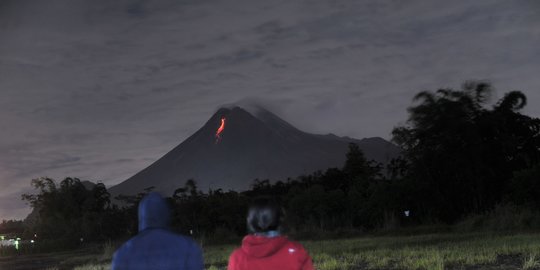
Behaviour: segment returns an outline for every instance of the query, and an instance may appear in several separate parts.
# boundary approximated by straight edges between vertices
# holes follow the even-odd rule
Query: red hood
[[[266,257],[270,256],[274,254],[288,242],[287,238],[283,236],[273,237],[269,238],[269,237],[249,235],[243,239],[241,248],[243,252],[250,256],[258,258]]]

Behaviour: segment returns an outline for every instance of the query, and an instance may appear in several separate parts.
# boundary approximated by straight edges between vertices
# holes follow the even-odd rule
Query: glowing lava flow
[[[217,129],[216,133],[215,137],[216,135],[216,145],[220,140],[221,139],[220,135],[224,129],[225,127],[225,123],[226,119],[224,118],[225,117],[221,118],[221,124],[219,128]]]

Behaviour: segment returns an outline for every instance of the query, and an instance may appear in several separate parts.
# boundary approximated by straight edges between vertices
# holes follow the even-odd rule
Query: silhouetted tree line
[[[422,92],[414,97],[415,104],[408,109],[409,119],[405,125],[394,128],[391,139],[403,149],[401,156],[393,160],[385,167],[366,158],[356,144],[350,144],[345,163],[341,168],[334,168],[284,181],[255,180],[251,189],[243,192],[217,190],[201,191],[194,180],[189,180],[168,198],[173,210],[173,229],[199,237],[222,235],[240,236],[245,234],[245,211],[250,198],[262,195],[272,195],[280,199],[285,208],[287,229],[294,232],[314,230],[329,231],[339,229],[371,230],[386,227],[442,222],[452,224],[470,215],[484,213],[501,204],[511,204],[532,209],[540,209],[540,120],[520,113],[526,104],[526,96],[518,91],[509,92],[493,105],[487,105],[493,88],[485,82],[466,82],[460,90],[440,89],[434,92]],[[48,177],[31,181],[40,194],[23,196],[34,208],[33,214],[26,220],[27,233],[37,233],[44,238],[89,239],[110,239],[127,237],[137,232],[137,203],[152,187],[135,196],[122,196],[116,199],[123,201],[122,207],[111,204],[110,197],[103,183],[87,187],[79,179],[67,178],[57,184]]]
[[[21,235],[24,231],[24,224],[22,220],[3,220],[0,224],[0,235]]]
[[[493,91],[489,84],[482,82],[467,82],[459,91],[451,89],[440,89],[435,92],[421,92],[413,99],[419,103],[409,109],[409,119],[407,125],[395,128],[392,133],[393,139],[403,150],[403,161],[398,179],[409,197],[404,203],[420,217],[433,219],[451,223],[473,213],[481,213],[491,209],[497,204],[508,202],[539,208],[538,200],[540,193],[536,182],[540,181],[537,168],[540,161],[540,119],[524,115],[518,112],[526,106],[526,95],[518,91],[511,91],[490,107],[487,103]],[[519,199],[525,192],[529,192],[527,201]]]
[[[66,178],[58,184],[51,178],[40,178],[32,180],[32,186],[40,192],[36,194],[23,194],[22,198],[28,202],[33,208],[33,212],[27,217],[24,236],[26,239],[35,238],[40,239],[56,240],[66,245],[72,245],[85,240],[100,240],[111,239],[124,232],[123,226],[119,221],[124,211],[110,205],[110,196],[105,186],[101,183],[95,184],[88,182],[82,182],[76,178]]]

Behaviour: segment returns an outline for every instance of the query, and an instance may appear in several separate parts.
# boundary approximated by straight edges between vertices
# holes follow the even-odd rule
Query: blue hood
[[[166,201],[156,192],[152,192],[147,195],[143,198],[139,204],[138,211],[139,223],[139,232],[149,228],[168,228],[170,222],[171,216],[170,209]]]
[[[150,193],[141,200],[138,207],[139,221],[139,233],[121,246],[114,254],[111,266],[111,270],[170,270],[174,269],[193,270],[203,270],[204,266],[202,252],[199,246],[190,238],[174,233],[167,228],[170,222],[171,216],[171,211],[166,201],[157,193]]]

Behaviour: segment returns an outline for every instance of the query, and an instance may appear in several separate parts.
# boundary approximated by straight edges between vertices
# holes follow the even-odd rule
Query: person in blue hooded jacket
[[[142,269],[147,270],[151,269],[168,270],[202,270],[204,267],[202,253],[201,249],[191,238],[174,233],[167,229],[170,222],[170,210],[165,200],[158,193],[150,193],[141,200],[138,209],[139,233],[125,243],[114,253],[112,263],[112,270],[131,270]]]

